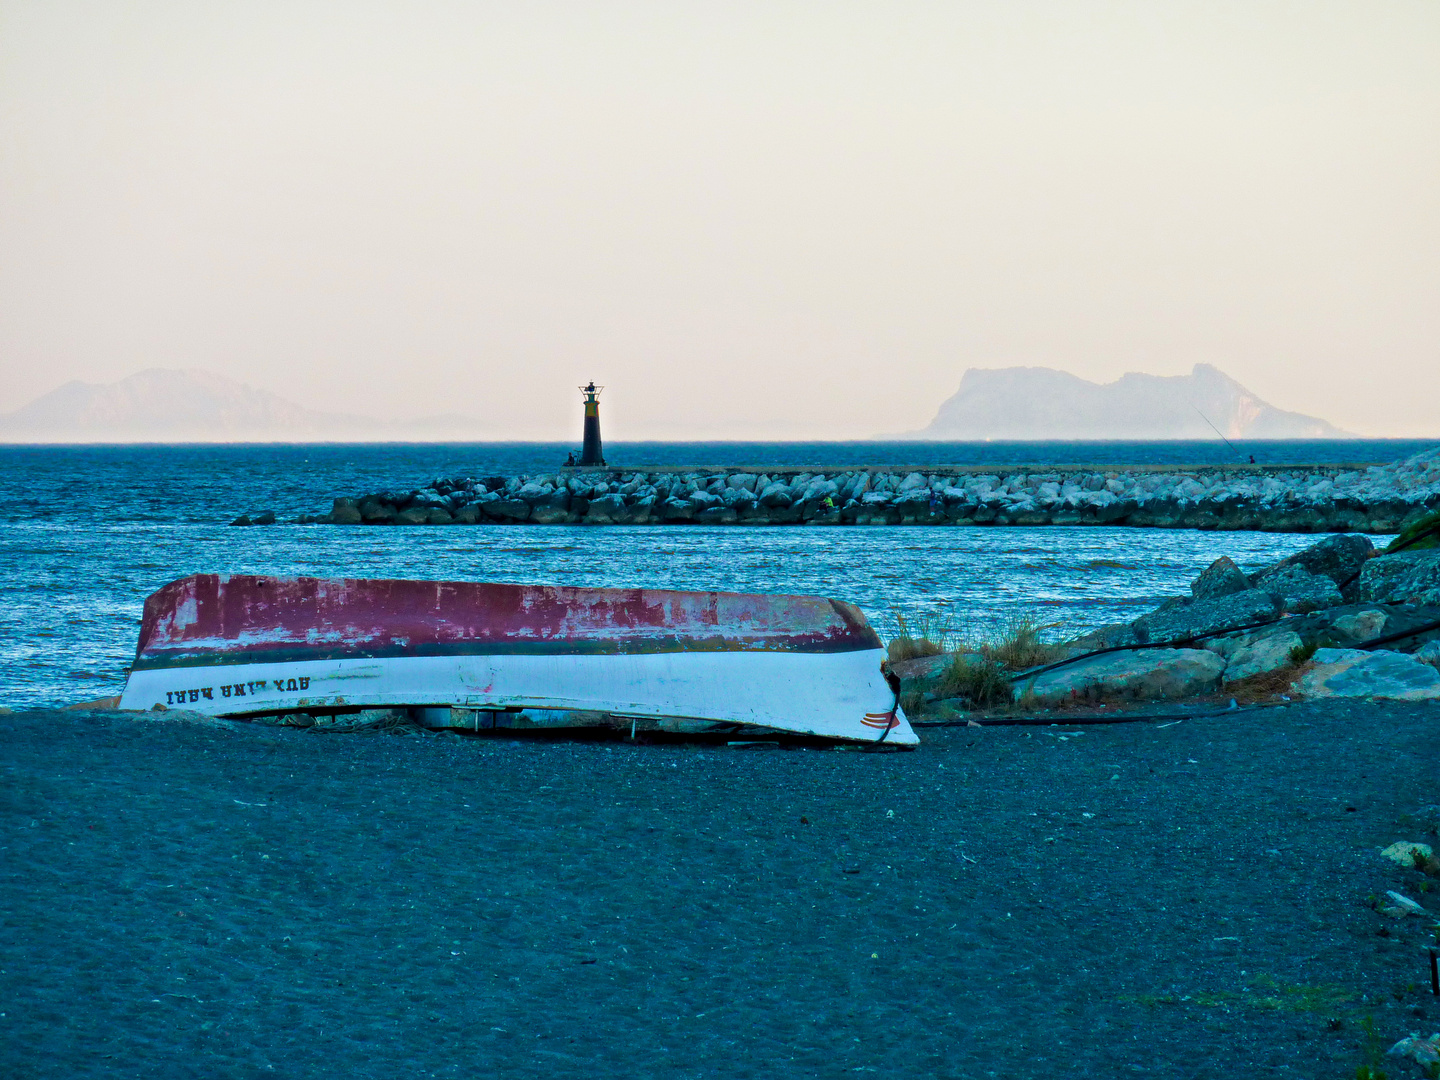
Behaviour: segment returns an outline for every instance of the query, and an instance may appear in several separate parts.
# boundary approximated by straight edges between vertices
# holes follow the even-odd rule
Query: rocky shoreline
[[[901,702],[912,721],[962,719],[980,709],[1085,710],[1150,701],[1194,701],[1212,694],[1252,703],[1333,697],[1405,701],[1440,701],[1440,514],[1431,514],[1381,552],[1364,536],[1338,534],[1247,576],[1230,558],[1219,558],[1192,583],[1190,596],[1174,597],[1135,621],[1104,627],[1076,640],[1047,647],[1035,644],[1018,664],[1003,646],[962,647],[948,653],[935,643],[903,638],[891,643],[892,670],[901,680]]]
[[[329,513],[298,518],[301,524],[378,525],[524,524],[543,525],[910,525],[1007,526],[1078,525],[1298,532],[1396,533],[1440,505],[1440,451],[1430,451],[1390,465],[1361,468],[1338,466],[1288,467],[1244,466],[1197,469],[1121,469],[1063,468],[989,471],[957,467],[916,470],[761,471],[676,469],[565,469],[537,476],[438,478],[426,487],[335,498]],[[233,525],[271,524],[277,520],[273,510],[241,515]]]

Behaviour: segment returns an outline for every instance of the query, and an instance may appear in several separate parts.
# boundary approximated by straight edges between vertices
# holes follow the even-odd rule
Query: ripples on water
[[[977,632],[1022,612],[1077,628],[1135,617],[1167,593],[1179,592],[1198,571],[1222,553],[1245,565],[1263,563],[1303,546],[1308,538],[1268,534],[1116,529],[800,528],[759,529],[680,527],[589,529],[578,527],[473,527],[382,529],[294,526],[236,529],[214,524],[74,523],[31,521],[0,526],[0,660],[7,675],[0,701],[11,706],[69,701],[117,693],[133,653],[144,596],[171,579],[195,572],[216,572],[489,580],[595,586],[632,586],[823,594],[856,601],[887,634],[898,610],[914,619],[943,609],[949,622]]]
[[[79,700],[118,692],[134,649],[144,597],[167,581],[195,572],[219,572],[488,580],[596,586],[632,586],[823,594],[858,602],[884,635],[892,631],[896,612],[915,618],[942,611],[948,624],[978,634],[1023,612],[1076,630],[1133,617],[1185,587],[1212,559],[1227,553],[1244,567],[1268,562],[1314,542],[1306,536],[1112,528],[699,528],[465,527],[394,529],[293,526],[235,529],[224,524],[240,510],[273,508],[283,517],[325,509],[334,494],[420,484],[437,475],[539,471],[569,447],[566,446],[0,448],[0,662],[6,675],[0,703],[14,707]],[[647,454],[655,463],[801,460],[845,464],[844,450],[862,461],[928,461],[892,444],[667,445]],[[1078,458],[1073,447],[1051,446],[1051,459]],[[1367,443],[1374,461],[1400,455]],[[1144,457],[1143,444],[1125,444],[1129,458]]]

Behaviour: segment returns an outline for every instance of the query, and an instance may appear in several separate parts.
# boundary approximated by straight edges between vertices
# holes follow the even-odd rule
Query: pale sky
[[[606,438],[856,438],[923,427],[969,366],[1046,365],[1104,381],[1130,370],[1176,375],[1210,361],[1270,401],[1369,435],[1440,435],[1440,3],[1424,2],[1058,3],[992,2],[634,3],[102,2],[0,0],[0,412],[73,379],[107,383],[147,367],[205,367],[319,409],[398,417],[473,411],[494,438],[577,438],[580,382],[602,382]]]

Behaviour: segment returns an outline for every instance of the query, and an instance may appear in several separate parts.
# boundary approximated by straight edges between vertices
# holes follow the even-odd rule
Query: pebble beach
[[[1436,706],[1332,701],[1212,718],[1088,727],[932,728],[917,754],[505,737],[324,735],[226,722],[45,711],[0,715],[5,747],[0,1043],[11,1075],[31,1077],[587,1076],[1346,1077],[1409,1031],[1440,1027],[1440,1000],[1429,991],[1423,920],[1377,913],[1374,899],[1393,888],[1435,907],[1424,876],[1379,857],[1397,839],[1434,841]]]

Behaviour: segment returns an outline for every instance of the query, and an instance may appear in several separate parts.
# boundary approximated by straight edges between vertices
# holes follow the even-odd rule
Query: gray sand
[[[1410,1031],[1440,1029],[1440,999],[1430,996],[1421,919],[1393,920],[1368,906],[1373,896],[1396,888],[1440,911],[1419,873],[1385,863],[1376,849],[1398,839],[1427,839],[1417,811],[1440,800],[1440,707],[1306,705],[1230,718],[1092,728],[931,729],[919,753],[896,754],[462,737],[322,736],[295,731],[45,711],[1,717],[0,1058],[6,1075],[30,1077],[837,1077],[858,1075],[968,1077],[1350,1077],[1363,1059],[1367,1016],[1384,1046]]]

